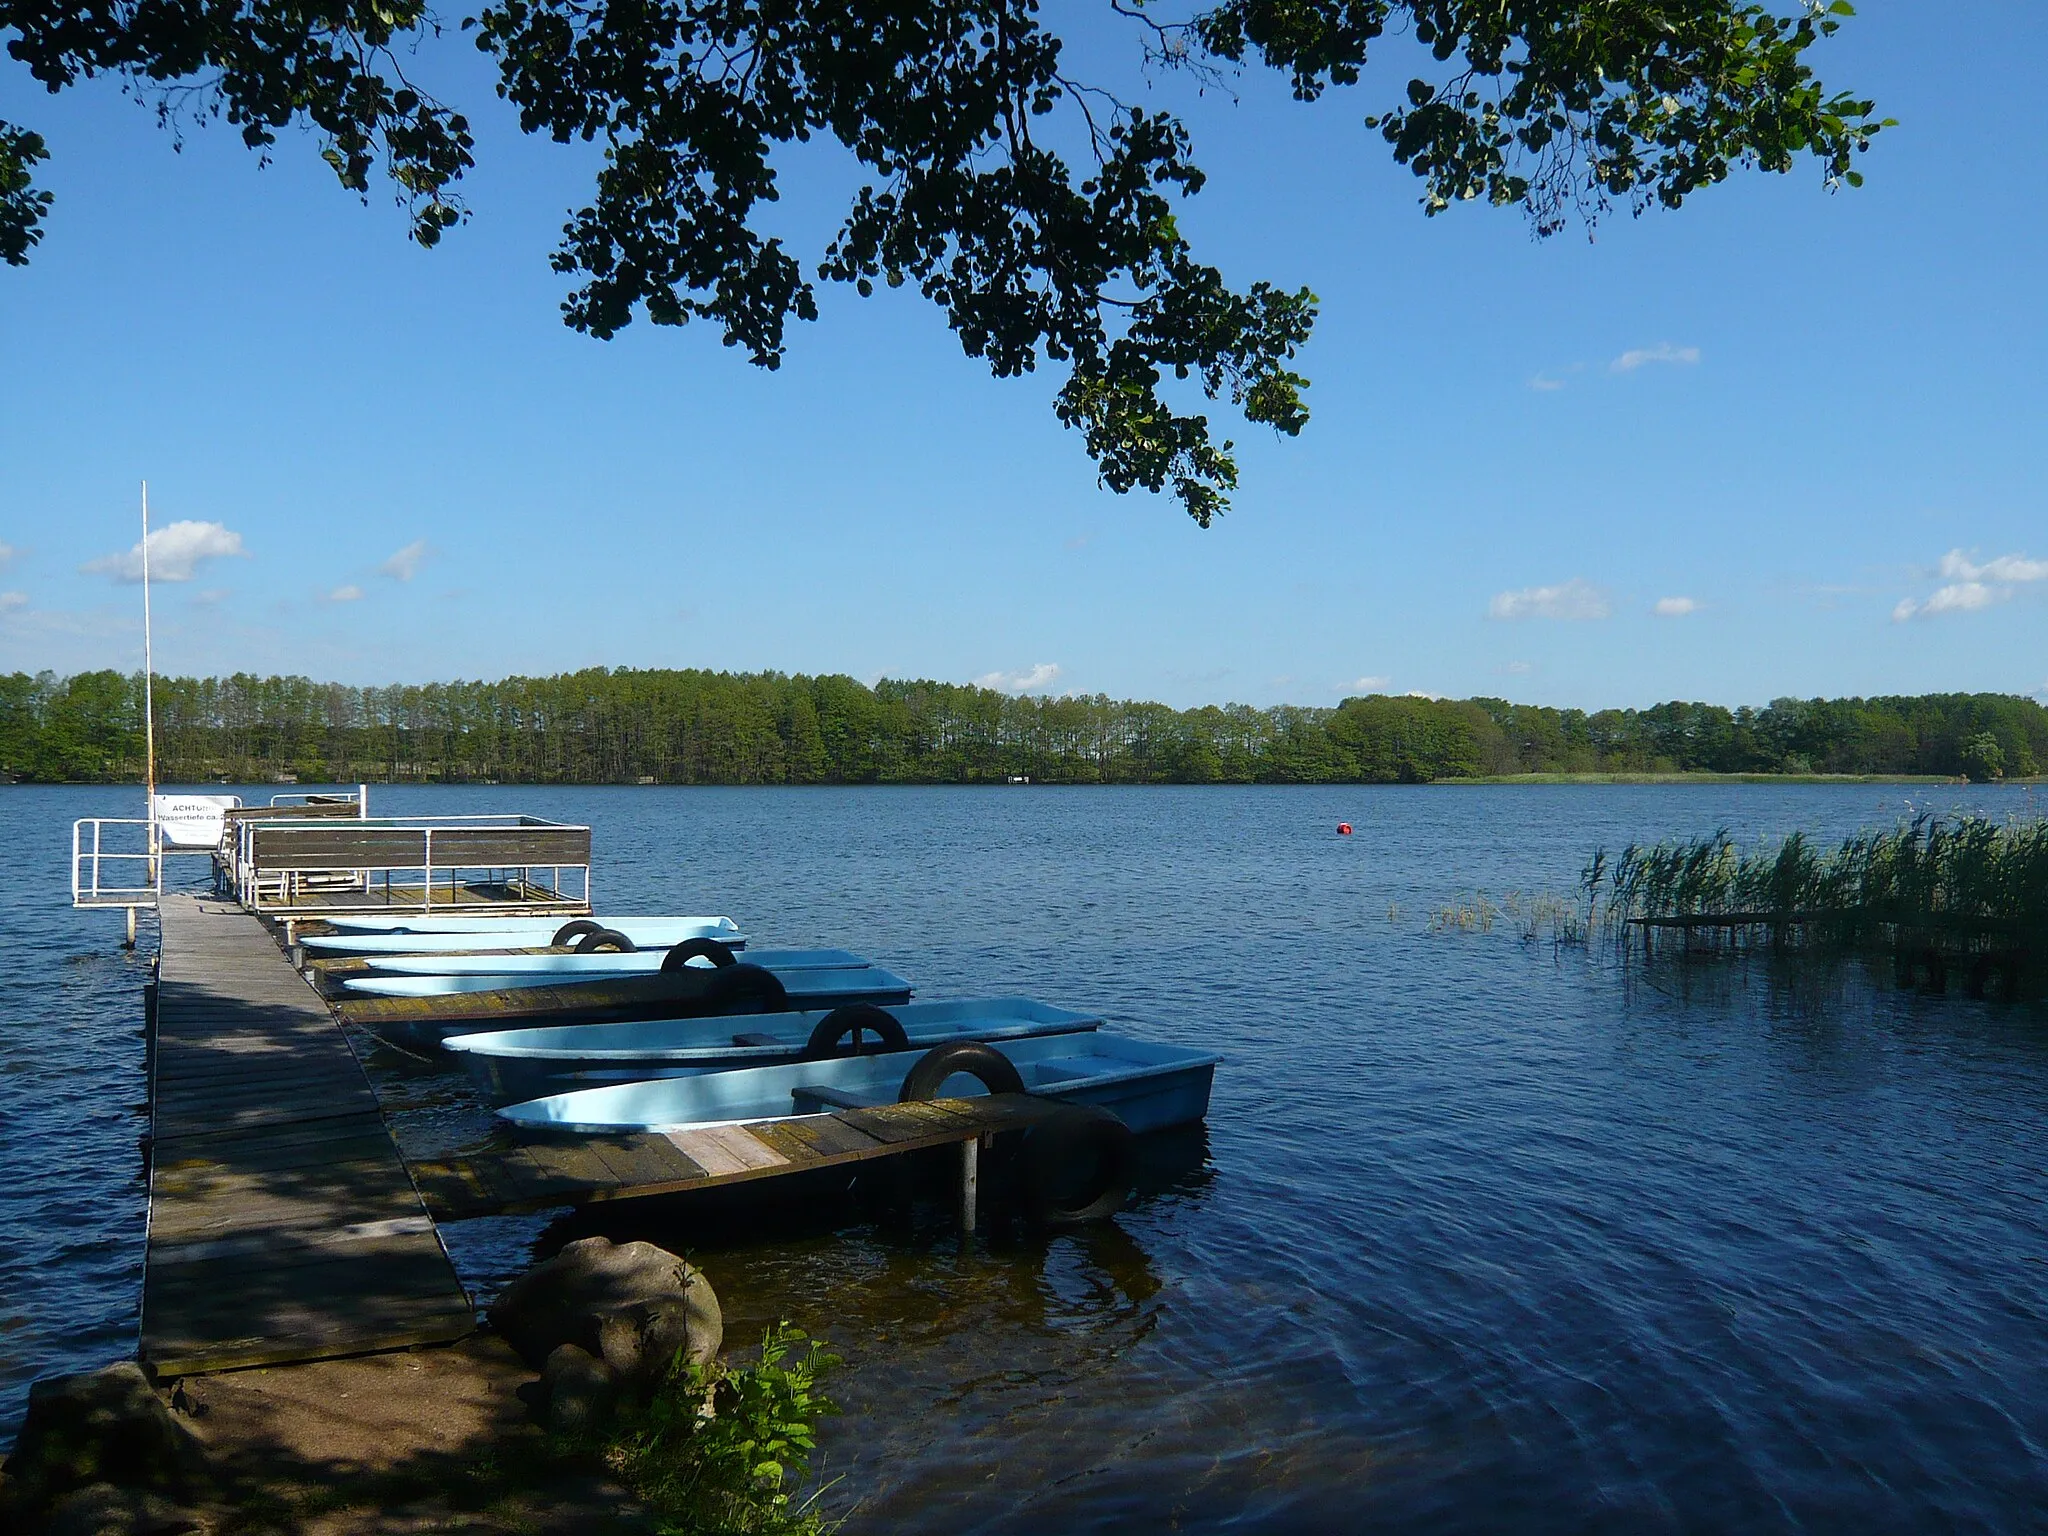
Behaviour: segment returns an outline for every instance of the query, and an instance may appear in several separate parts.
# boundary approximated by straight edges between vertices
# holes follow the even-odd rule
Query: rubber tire
[[[1136,1139],[1126,1124],[1111,1111],[1096,1106],[1074,1105],[1028,1129],[1020,1149],[1017,1169],[1027,1218],[1037,1227],[1056,1230],[1102,1221],[1116,1214],[1126,1203],[1134,1181]],[[1098,1177],[1083,1199],[1063,1198],[1056,1191],[1057,1180],[1079,1155],[1093,1156]]]
[[[671,973],[685,969],[692,958],[709,958],[714,967],[722,969],[736,963],[732,949],[719,941],[705,937],[695,937],[678,942],[669,949],[660,967],[661,972]]]
[[[990,1094],[1021,1093],[1025,1091],[1023,1081],[1014,1064],[992,1046],[978,1042],[955,1041],[939,1045],[926,1053],[910,1070],[899,1093],[898,1102],[905,1103],[934,1099],[944,1082],[955,1073],[965,1073],[978,1079]]]
[[[869,1004],[851,1004],[834,1009],[825,1016],[813,1030],[800,1056],[801,1060],[819,1060],[855,1055],[879,1054],[907,1050],[911,1047],[901,1022],[882,1008]],[[877,1036],[877,1044],[871,1048],[863,1047],[860,1042],[862,1032]],[[851,1034],[853,1050],[840,1050],[841,1043]]]
[[[550,947],[562,947],[587,934],[602,931],[603,925],[595,920],[587,918],[579,918],[563,924],[555,933],[550,941]]]
[[[589,954],[603,952],[632,953],[637,952],[637,945],[627,936],[613,929],[602,928],[584,935],[575,945],[574,952],[578,954]]]
[[[697,1000],[705,1006],[705,1016],[747,1013],[772,1013],[791,1011],[786,990],[778,977],[766,968],[751,963],[736,963],[712,972]]]

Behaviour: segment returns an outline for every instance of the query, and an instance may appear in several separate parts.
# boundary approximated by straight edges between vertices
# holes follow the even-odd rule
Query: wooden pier
[[[410,1167],[429,1208],[442,1219],[681,1193],[773,1177],[798,1174],[946,1146],[963,1147],[963,1224],[971,1228],[976,1154],[986,1136],[1022,1128],[1062,1112],[1062,1105],[1027,1095],[1012,1094],[843,1109],[828,1115],[661,1133],[555,1136],[513,1148],[488,1150],[442,1161],[416,1161]]]
[[[374,1092],[333,1015],[295,972],[261,921],[231,903],[166,893],[161,903],[162,947],[150,1059],[151,1149],[148,1234],[141,1325],[141,1357],[165,1376],[349,1354],[459,1338],[474,1327],[474,1313],[382,1118]]]
[[[679,1193],[839,1167],[936,1148],[959,1146],[961,1223],[974,1229],[980,1150],[989,1137],[1060,1114],[1061,1106],[1022,1094],[840,1109],[829,1115],[665,1133],[550,1137],[407,1166],[387,1129],[373,1089],[332,1011],[294,969],[265,923],[233,902],[167,894],[161,899],[162,955],[150,1039],[152,1146],[140,1354],[163,1377],[447,1342],[472,1331],[475,1313],[441,1245],[433,1221]]]

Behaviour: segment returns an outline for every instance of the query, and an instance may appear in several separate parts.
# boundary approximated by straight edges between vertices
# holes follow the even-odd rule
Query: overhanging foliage
[[[1258,281],[1236,289],[1181,234],[1174,208],[1204,185],[1184,124],[1073,75],[1032,0],[498,0],[459,19],[489,56],[526,132],[603,146],[593,201],[572,213],[553,263],[574,285],[563,314],[576,329],[610,338],[639,315],[668,326],[702,319],[764,368],[782,362],[787,319],[817,317],[816,281],[915,287],[946,314],[965,351],[1005,378],[1051,363],[1065,374],[1054,403],[1113,490],[1168,490],[1206,527],[1238,480],[1233,445],[1180,400],[1194,390],[1288,436],[1306,425],[1305,378],[1291,366],[1316,317],[1313,294]],[[1822,87],[1807,55],[1852,9],[1835,0],[1230,0],[1211,6],[1107,0],[1151,65],[1219,82],[1252,63],[1284,72],[1303,101],[1364,82],[1370,53],[1406,29],[1436,67],[1379,96],[1369,122],[1421,180],[1430,213],[1468,199],[1523,207],[1542,234],[1614,201],[1673,208],[1740,165],[1781,172],[1810,156],[1830,184],[1860,181],[1851,159],[1882,126],[1871,102]],[[221,115],[266,155],[286,126],[308,126],[344,188],[363,194],[381,165],[427,246],[463,217],[458,182],[475,161],[470,119],[409,75],[417,44],[442,24],[420,0],[0,0],[7,50],[52,92],[111,74],[173,124],[188,110]],[[762,227],[777,196],[776,154],[821,136],[851,151],[867,178],[829,247],[807,261]],[[30,175],[46,148],[30,131],[0,122],[0,259],[26,262],[51,205]]]

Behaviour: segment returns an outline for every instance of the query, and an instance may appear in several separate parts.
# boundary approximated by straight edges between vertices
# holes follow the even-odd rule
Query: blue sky
[[[1825,79],[1872,95],[1900,122],[1865,159],[1866,188],[1829,196],[1816,170],[1739,178],[1670,213],[1534,242],[1518,215],[1473,207],[1423,219],[1415,184],[1360,121],[1406,79],[1399,62],[1312,107],[1249,75],[1235,100],[1162,87],[1157,100],[1185,112],[1211,180],[1183,223],[1230,279],[1312,286],[1323,315],[1304,362],[1315,420],[1292,442],[1237,423],[1244,482],[1229,514],[1204,533],[1163,497],[1110,495],[1048,407],[1057,376],[993,381],[919,299],[825,290],[821,323],[797,327],[780,373],[755,371],[706,328],[634,327],[608,344],[566,330],[547,254],[590,174],[588,153],[524,140],[463,48],[430,58],[436,85],[479,125],[472,220],[431,253],[408,244],[398,210],[341,193],[307,141],[287,135],[267,169],[216,124],[173,141],[111,86],[46,97],[0,59],[0,114],[45,133],[58,206],[31,268],[0,270],[0,670],[138,664],[139,594],[122,576],[145,476],[157,526],[193,522],[159,561],[190,579],[157,583],[157,663],[165,672],[288,671],[369,683],[623,664],[883,674],[1197,702],[1329,704],[1357,690],[1487,694],[1572,706],[1942,690],[2048,691],[2048,469],[2043,469],[2048,169],[2032,152],[2033,63],[2048,55],[2048,8],[2007,3],[1956,27],[1946,6],[1874,5],[1822,51]],[[844,164],[820,149],[789,158],[782,226],[815,253],[844,203]],[[1133,47],[1095,7],[1073,7],[1084,50],[1110,60]]]

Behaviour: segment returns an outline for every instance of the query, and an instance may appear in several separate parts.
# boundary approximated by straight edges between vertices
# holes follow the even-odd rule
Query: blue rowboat
[[[589,977],[652,973],[662,970],[669,951],[658,949],[584,954],[552,949],[543,951],[511,951],[445,955],[368,956],[363,957],[371,974],[447,978],[489,977],[495,985],[507,987]],[[870,965],[868,959],[841,948],[750,950],[744,957],[750,962],[777,971],[805,969],[849,969]],[[709,967],[714,963],[706,957],[687,962],[695,967]]]
[[[667,925],[697,924],[717,920],[691,916],[642,915],[578,919],[566,916],[496,915],[488,905],[457,912],[385,915],[347,913],[324,916],[321,921],[337,931],[376,934],[410,933],[437,934],[531,930],[551,935],[568,922],[585,921],[624,932],[647,930],[651,942],[660,942]]]
[[[551,919],[537,924],[525,919],[497,919],[490,927],[438,932],[342,932],[302,935],[296,940],[309,955],[346,956],[435,954],[548,947],[565,922]],[[744,947],[746,937],[730,917],[617,919],[604,923],[642,948],[663,950],[688,938],[711,938],[732,948]]]
[[[446,969],[435,963],[416,968],[397,961],[373,960],[371,974],[349,976],[341,981],[345,993],[382,996],[426,997],[466,992],[507,991],[585,981],[653,975],[662,971],[663,951],[624,954],[517,954],[451,958],[473,958],[483,962],[483,968]],[[872,968],[872,962],[848,951],[832,949],[750,951],[747,962],[775,973],[788,985],[791,974],[818,971],[855,971]],[[689,963],[691,972],[714,970],[709,960]],[[526,962],[542,962],[529,968]]]
[[[631,1131],[666,1131],[794,1118],[843,1108],[895,1103],[905,1079],[924,1053],[912,1050],[658,1079],[571,1091],[511,1105],[497,1111],[503,1119],[524,1128],[597,1134]],[[1063,1102],[1106,1107],[1139,1133],[1202,1120],[1206,1115],[1217,1054],[1092,1032],[1018,1040],[994,1046],[1016,1066],[1028,1093]],[[979,1096],[987,1091],[977,1078],[958,1073],[940,1085],[939,1096]]]
[[[367,995],[350,988],[334,1005],[343,1020],[408,1045],[433,1046],[449,1035],[520,1025],[573,1025],[822,1010],[859,1002],[887,1007],[910,1001],[911,983],[880,967],[775,972],[744,963],[719,969],[688,967],[674,972],[558,982],[540,986],[421,995]],[[432,981],[437,978],[382,977],[391,987]]]
[[[449,1036],[442,1044],[460,1057],[495,1105],[602,1085],[774,1064],[810,1056],[814,1036],[823,1024],[840,1050],[852,1043],[840,1036],[845,1013],[815,1011],[520,1029]],[[908,1003],[885,1010],[901,1026],[908,1049],[923,1049],[953,1040],[993,1042],[1096,1030],[1103,1022],[1100,1016],[1059,1008],[1022,997]]]

